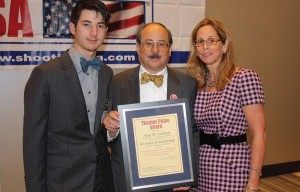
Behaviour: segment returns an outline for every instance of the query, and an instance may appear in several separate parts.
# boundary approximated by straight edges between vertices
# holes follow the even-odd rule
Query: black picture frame
[[[117,106],[120,114],[120,130],[123,154],[123,161],[125,169],[126,183],[128,192],[133,192],[154,191],[168,189],[172,189],[177,187],[192,186],[197,184],[197,172],[196,163],[193,157],[193,137],[191,123],[191,118],[188,99],[185,98],[181,99],[122,105]]]

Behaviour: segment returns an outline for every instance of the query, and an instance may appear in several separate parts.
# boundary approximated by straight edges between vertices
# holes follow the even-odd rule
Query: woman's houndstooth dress
[[[248,126],[244,115],[242,107],[248,105],[264,103],[264,94],[261,81],[258,76],[254,71],[246,69],[239,69],[226,86],[225,88],[218,92],[208,92],[202,91],[198,92],[194,108],[194,115],[198,128],[202,130],[207,134],[217,133],[221,137],[235,136],[245,134]],[[248,179],[250,162],[250,149],[247,142],[236,144],[223,144],[220,150],[214,148],[208,145],[202,145],[199,149],[199,171],[198,186],[191,189],[192,192],[198,191],[203,192],[236,192],[243,191]]]

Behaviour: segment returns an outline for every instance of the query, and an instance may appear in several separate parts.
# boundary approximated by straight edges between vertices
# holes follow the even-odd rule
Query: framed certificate
[[[193,146],[191,120],[188,99],[179,99],[177,100],[171,100],[143,103],[123,105],[119,105],[118,110],[120,114],[120,129],[126,179],[127,191],[154,191],[194,185],[197,183],[196,165],[192,156],[193,152]]]

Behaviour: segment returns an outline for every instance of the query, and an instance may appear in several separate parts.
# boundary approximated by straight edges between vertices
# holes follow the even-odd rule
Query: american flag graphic
[[[137,32],[139,25],[145,23],[145,2],[136,2],[132,1],[128,2],[122,2],[104,1],[107,7],[110,11],[112,16],[111,17],[109,25],[108,37],[111,38],[134,38]]]
[[[124,1],[120,2],[112,1],[103,1],[111,13],[111,18],[110,18],[108,34],[107,33],[108,38],[135,38],[137,31],[139,26],[145,23],[145,2],[137,1]],[[43,0],[43,38],[71,38],[71,33],[69,29],[70,17],[72,8],[76,5],[77,0]]]

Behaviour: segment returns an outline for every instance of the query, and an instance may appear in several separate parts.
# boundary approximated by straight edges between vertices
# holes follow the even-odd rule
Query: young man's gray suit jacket
[[[94,127],[94,135],[91,134],[86,106],[84,97],[76,69],[67,51],[62,56],[34,68],[25,88],[24,99],[25,107],[23,137],[23,146],[25,177],[26,188],[28,192],[63,192],[76,191],[93,192],[95,177],[96,164],[97,160],[96,156],[98,153],[101,176],[97,177],[96,180],[102,182],[105,192],[110,192],[114,191],[111,168],[110,157],[106,145],[105,140],[101,135],[100,124],[101,118],[106,100],[106,96],[112,77],[112,69],[104,64],[100,64],[101,68],[98,75],[98,96],[96,110],[96,117]]]

